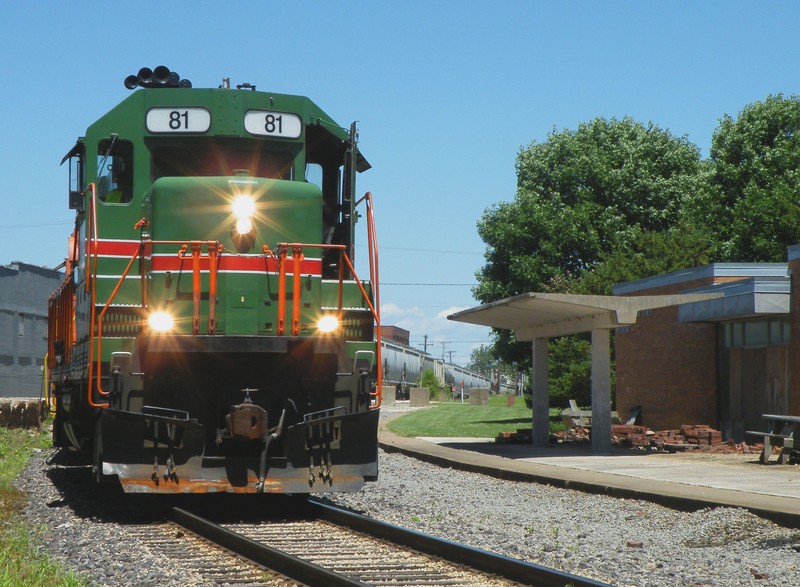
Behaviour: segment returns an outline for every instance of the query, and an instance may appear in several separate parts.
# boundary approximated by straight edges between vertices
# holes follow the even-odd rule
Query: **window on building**
[[[765,320],[735,322],[731,322],[723,324],[723,344],[726,348],[737,347],[761,347],[770,345],[789,344],[791,326],[789,320],[784,318],[773,318]]]

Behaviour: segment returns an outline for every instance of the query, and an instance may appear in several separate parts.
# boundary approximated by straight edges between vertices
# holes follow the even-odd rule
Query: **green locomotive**
[[[232,89],[227,78],[218,89],[197,89],[164,66],[126,77],[125,86],[137,90],[90,126],[64,158],[70,165],[70,207],[77,211],[63,282],[49,302],[48,367],[55,413],[54,445],[78,449],[90,456],[97,481],[118,478],[125,492],[307,492],[352,491],[377,478],[377,430],[380,402],[380,329],[376,238],[371,195],[356,199],[355,177],[370,166],[358,150],[355,124],[344,130],[308,98],[260,91],[247,83]],[[353,265],[355,224],[360,215],[366,217],[370,277],[360,280]]]

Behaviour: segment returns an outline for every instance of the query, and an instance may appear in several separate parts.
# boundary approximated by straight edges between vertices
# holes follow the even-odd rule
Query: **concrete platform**
[[[439,465],[477,472],[508,480],[536,482],[585,491],[646,500],[682,510],[694,510],[706,507],[740,507],[785,526],[800,528],[800,465],[760,464],[758,454],[676,453],[656,453],[614,448],[608,456],[594,456],[589,446],[554,445],[549,448],[537,449],[529,445],[495,443],[493,439],[455,438],[404,438],[389,432],[383,422],[378,436],[381,448],[388,452],[399,452]]]

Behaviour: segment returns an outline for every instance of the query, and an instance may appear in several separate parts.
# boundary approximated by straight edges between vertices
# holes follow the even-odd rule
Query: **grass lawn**
[[[4,428],[0,426],[0,586],[29,587],[80,587],[86,585],[58,565],[48,560],[44,554],[36,550],[29,538],[29,531],[19,516],[19,512],[25,504],[25,496],[12,486],[12,481],[20,474],[35,448],[46,448],[51,445],[49,433]]]
[[[478,406],[457,402],[440,402],[427,409],[417,410],[392,420],[388,425],[389,430],[402,436],[425,436],[438,437],[449,436],[495,438],[499,432],[514,432],[518,429],[531,427],[532,419],[532,410],[526,407],[524,401],[519,396],[513,406],[507,406],[507,396],[490,396],[488,406]],[[559,421],[553,421],[553,417],[558,417],[558,410],[551,409],[550,414],[551,420],[550,425],[551,431],[563,429]]]

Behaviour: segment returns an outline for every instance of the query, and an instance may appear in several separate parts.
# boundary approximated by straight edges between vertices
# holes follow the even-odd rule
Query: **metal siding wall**
[[[43,335],[45,331],[49,296],[58,286],[63,276],[59,272],[20,263],[0,268],[0,397],[38,397],[42,384],[42,371],[41,366],[47,347],[47,341]],[[19,324],[23,324],[24,336],[19,335]]]

